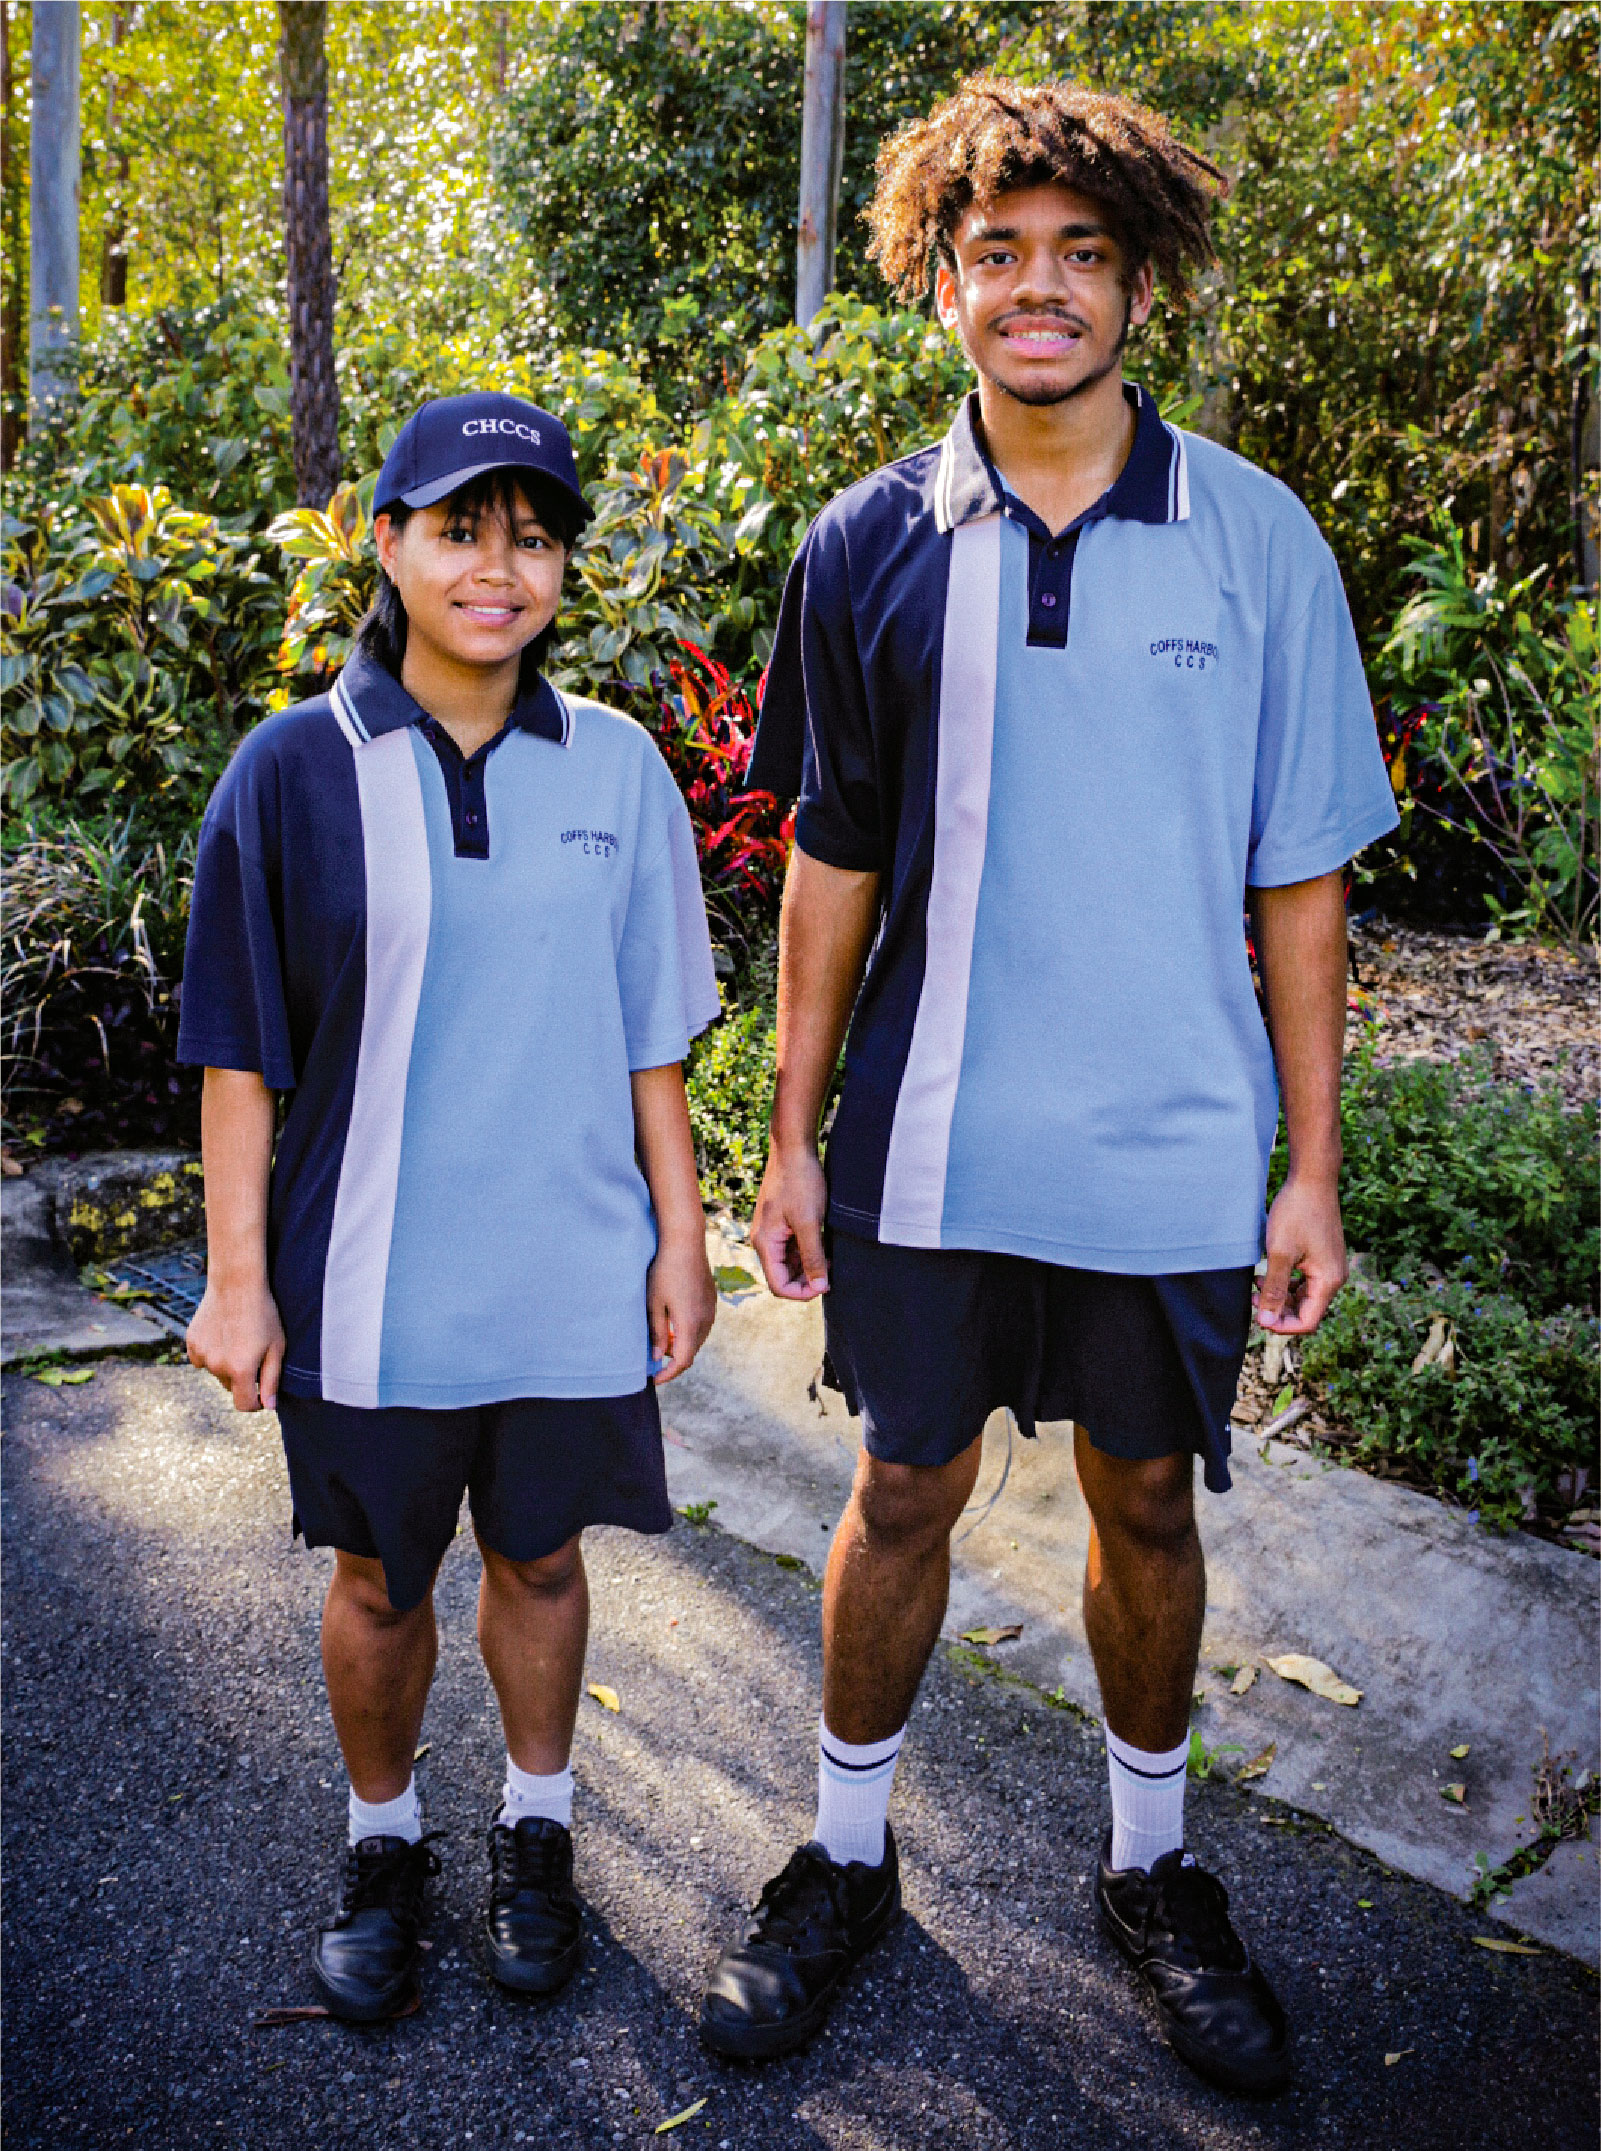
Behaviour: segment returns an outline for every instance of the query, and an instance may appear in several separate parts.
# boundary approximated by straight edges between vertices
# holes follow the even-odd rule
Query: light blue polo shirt
[[[1137,437],[1123,476],[1071,534],[1030,533],[988,457],[973,396],[941,444],[876,473],[831,502],[808,533],[787,585],[750,781],[798,799],[797,844],[827,865],[879,875],[884,915],[852,1023],[828,1160],[834,1228],[898,1245],[993,1250],[1104,1272],[1159,1275],[1245,1267],[1259,1258],[1278,1099],[1273,1054],[1252,986],[1243,916],[1247,890],[1322,877],[1394,827],[1397,817],[1338,569],[1310,514],[1284,485],[1216,444],[1163,423],[1150,396],[1134,393]]]
[[[630,1072],[678,1062],[719,1007],[693,837],[685,805],[655,744],[639,724],[594,702],[559,697],[542,681],[494,742],[465,762],[398,683],[359,651],[328,694],[268,720],[244,741],[209,805],[200,842],[182,999],[180,1052],[185,1061],[260,1072],[270,1088],[291,1094],[274,1164],[269,1240],[272,1286],[286,1325],[285,1389],[355,1406],[459,1407],[520,1398],[635,1395],[650,1372],[645,1277],[657,1243],[650,1194],[636,1154]]]

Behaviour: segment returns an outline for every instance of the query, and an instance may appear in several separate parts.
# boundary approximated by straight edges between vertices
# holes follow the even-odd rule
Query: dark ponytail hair
[[[486,512],[500,512],[511,523],[519,497],[570,556],[583,525],[578,508],[566,491],[535,473],[506,466],[480,474],[448,497],[449,510],[474,523]],[[399,682],[407,640],[408,618],[398,590],[380,566],[373,603],[357,627],[354,644]],[[536,689],[545,661],[558,635],[556,616],[521,652],[519,695]],[[398,533],[416,511],[397,500],[385,512]]]

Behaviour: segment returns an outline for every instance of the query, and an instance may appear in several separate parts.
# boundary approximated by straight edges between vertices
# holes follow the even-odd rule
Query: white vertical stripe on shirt
[[[952,534],[938,708],[934,856],[925,923],[925,968],[908,1056],[900,1085],[887,1154],[878,1236],[890,1244],[939,1247],[950,1134],[964,1047],[973,938],[986,846],[997,665],[1002,517],[995,514],[963,523]]]
[[[354,749],[364,849],[366,894],[365,995],[353,1099],[336,1197],[323,1284],[321,1346],[322,1394],[328,1400],[369,1409],[379,1405],[380,1344],[399,1172],[406,1089],[430,927],[431,879],[422,793],[410,727],[400,727]]]

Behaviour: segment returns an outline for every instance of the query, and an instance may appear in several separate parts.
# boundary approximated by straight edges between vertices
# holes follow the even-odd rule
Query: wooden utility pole
[[[340,480],[339,402],[334,353],[336,291],[329,221],[327,131],[326,0],[279,0],[280,44],[285,140],[283,195],[289,320],[292,442],[298,504],[324,507]]]
[[[834,284],[836,223],[844,147],[846,0],[807,0],[803,122],[797,246],[796,320],[802,326],[809,324]]]
[[[80,147],[80,21],[77,0],[35,0],[32,6],[30,164],[30,416],[36,425],[58,411],[73,389],[73,354],[78,332]]]

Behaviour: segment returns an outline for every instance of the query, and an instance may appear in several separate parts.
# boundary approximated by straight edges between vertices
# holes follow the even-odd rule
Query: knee
[[[876,1554],[915,1557],[938,1550],[948,1539],[971,1489],[971,1477],[955,1465],[934,1468],[881,1463],[863,1454],[852,1496],[862,1536]]]
[[[337,1557],[333,1589],[343,1600],[348,1610],[367,1628],[391,1632],[400,1630],[408,1625],[427,1621],[431,1608],[431,1587],[418,1604],[399,1610],[390,1601],[382,1563],[339,1553]]]
[[[565,1595],[582,1576],[581,1540],[576,1536],[550,1555],[527,1561],[514,1561],[480,1544],[486,1578],[492,1589],[516,1597],[551,1599]]]
[[[1182,1469],[1174,1469],[1174,1459],[1161,1459],[1149,1464],[1128,1464],[1107,1475],[1091,1508],[1096,1530],[1103,1542],[1118,1544],[1146,1560],[1170,1560],[1187,1555],[1196,1538],[1190,1463],[1185,1457]]]

